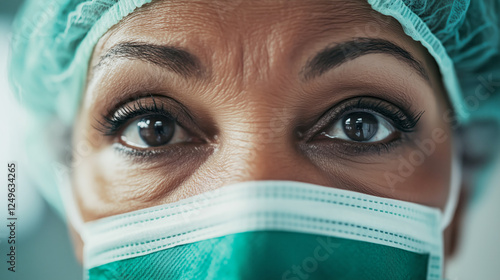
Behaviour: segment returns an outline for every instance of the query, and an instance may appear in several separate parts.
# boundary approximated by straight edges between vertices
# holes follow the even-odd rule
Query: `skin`
[[[172,202],[233,183],[251,180],[294,180],[413,202],[443,209],[448,195],[453,138],[451,125],[444,116],[449,107],[436,64],[425,48],[407,36],[396,21],[376,13],[363,1],[312,1],[240,1],[224,3],[220,1],[158,1],[138,9],[108,31],[97,43],[89,63],[88,80],[74,132],[74,147],[85,144],[87,149],[84,155],[75,152],[73,181],[79,208],[85,222],[109,216]],[[186,125],[186,129],[194,132],[193,142],[146,149],[155,153],[141,157],[124,152],[120,135],[104,136],[99,130],[99,120],[124,100],[155,94],[155,103],[172,98],[187,108],[195,124]],[[346,100],[366,95],[414,112],[423,112],[413,132],[404,134],[404,140],[386,149],[363,151],[360,143],[349,144],[336,139],[314,138],[323,130],[318,123],[324,113]],[[315,54],[329,46],[359,37],[389,40],[409,52],[425,69],[430,80],[423,79],[414,69],[392,55],[376,53],[360,56],[307,81],[301,75],[304,66]],[[95,69],[102,57],[113,47],[124,42],[137,42],[177,47],[197,57],[203,70],[195,77],[186,77],[142,60],[113,58]],[[415,141],[433,141],[435,147],[409,175],[401,176],[398,172],[403,159],[409,160],[416,151],[423,153]],[[447,252],[451,251],[456,229],[454,223],[446,232]],[[387,177],[388,172],[400,177],[391,185]],[[81,242],[76,241],[77,252],[81,252]],[[439,141],[434,141],[437,128]]]

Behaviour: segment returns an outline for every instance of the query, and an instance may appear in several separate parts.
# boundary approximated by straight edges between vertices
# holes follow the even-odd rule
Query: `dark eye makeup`
[[[95,120],[94,128],[115,142],[113,146],[117,149],[128,154],[135,155],[144,152],[145,155],[150,155],[152,151],[157,155],[169,145],[172,140],[177,144],[194,143],[199,144],[204,142],[205,136],[187,109],[179,102],[169,97],[161,96],[148,95],[125,101],[120,103],[104,114],[100,118]]]
[[[351,152],[355,155],[363,155],[363,153],[389,151],[415,130],[423,112],[416,112],[403,108],[385,100],[369,96],[363,96],[350,98],[334,105],[320,116],[313,128],[306,128],[306,132],[300,135],[306,142],[313,144],[324,143],[328,145],[340,145],[347,152]],[[150,151],[154,148],[159,151],[173,145],[191,143],[206,143],[205,139],[207,139],[186,108],[180,103],[170,97],[149,95],[122,103],[97,119],[95,128],[104,135],[115,139],[115,148],[130,151],[130,154],[137,154],[143,151]],[[175,137],[176,141],[170,144],[170,140],[177,131],[182,131],[182,137]],[[127,141],[127,137],[136,141]],[[138,142],[142,144],[134,144]]]
[[[371,152],[375,152],[379,154],[383,151],[389,152],[391,148],[396,147],[398,143],[409,138],[409,134],[416,131],[418,122],[425,111],[412,111],[407,108],[403,108],[385,100],[369,96],[363,96],[347,99],[335,105],[325,112],[319,119],[314,127],[306,135],[309,143],[320,142],[327,142],[341,147],[345,153],[349,152],[354,155]],[[332,126],[337,126],[336,131],[344,134],[344,137],[333,137],[327,131],[332,131]],[[384,127],[387,133],[386,137],[376,137],[376,133]]]
[[[181,104],[174,100],[166,97],[161,97],[159,98],[151,95],[146,97],[140,97],[120,103],[101,116],[101,119],[96,119],[96,125],[93,127],[106,136],[115,136],[123,127],[125,125],[133,119],[137,117],[143,117],[147,115],[153,115],[162,117],[177,123],[181,112],[185,110],[181,108]]]

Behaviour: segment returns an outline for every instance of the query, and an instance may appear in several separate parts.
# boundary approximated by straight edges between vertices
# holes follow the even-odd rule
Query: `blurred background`
[[[83,279],[82,269],[76,260],[64,221],[49,207],[36,190],[36,182],[29,182],[22,164],[30,158],[24,156],[22,144],[15,140],[17,135],[23,128],[25,123],[22,117],[22,108],[18,107],[10,91],[7,76],[7,68],[9,53],[9,43],[11,36],[10,26],[14,15],[22,1],[16,0],[0,0],[0,103],[2,107],[0,111],[0,118],[3,124],[2,128],[4,132],[0,133],[0,163],[3,168],[1,181],[6,182],[7,163],[14,161],[17,166],[16,215],[18,219],[16,223],[16,273],[8,271],[7,256],[9,245],[7,239],[9,232],[7,226],[7,186],[3,183],[0,189],[0,280],[6,280],[36,280],[40,279],[63,280]]]
[[[9,43],[11,36],[11,24],[16,11],[21,4],[22,0],[0,0],[0,103],[3,107],[0,111],[0,118],[4,124],[0,139],[0,157],[3,168],[11,161],[17,162],[18,170],[16,214],[18,218],[16,230],[16,252],[17,260],[15,273],[8,271],[7,255],[9,244],[7,244],[8,231],[7,224],[7,190],[4,186],[0,187],[0,264],[0,279],[4,280],[17,279],[44,279],[61,280],[82,279],[82,269],[76,260],[64,221],[49,207],[36,190],[36,182],[29,181],[27,177],[23,175],[23,162],[30,159],[22,155],[23,149],[22,145],[14,140],[17,132],[22,131],[24,124],[22,113],[23,109],[17,105],[11,94],[7,77],[7,66],[9,54]],[[484,191],[468,210],[463,226],[462,238],[457,256],[448,263],[446,278],[453,280],[477,279],[488,280],[495,280],[500,279],[500,213],[500,172],[496,172],[489,180]],[[500,170],[500,160],[497,159],[495,170]]]

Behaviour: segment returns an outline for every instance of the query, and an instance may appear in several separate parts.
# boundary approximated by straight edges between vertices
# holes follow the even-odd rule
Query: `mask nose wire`
[[[458,202],[462,177],[462,171],[461,156],[462,146],[459,137],[454,137],[454,141],[452,149],[451,163],[450,182],[450,187],[446,204],[444,209],[442,218],[441,223],[441,230],[445,230],[451,222],[455,213]],[[455,133],[454,136],[458,136]]]

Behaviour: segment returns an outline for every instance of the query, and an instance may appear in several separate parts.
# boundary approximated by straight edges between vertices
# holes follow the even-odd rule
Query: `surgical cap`
[[[151,0],[28,0],[15,21],[10,68],[11,82],[16,95],[23,105],[27,107],[35,120],[29,142],[30,161],[42,192],[56,209],[63,213],[60,195],[51,162],[61,156],[61,143],[50,139],[42,134],[61,133],[59,127],[71,127],[76,115],[84,87],[88,65],[94,46],[104,33],[123,18]],[[471,120],[488,119],[500,120],[500,19],[500,0],[367,0],[372,8],[380,13],[395,18],[402,26],[406,34],[423,45],[436,61],[458,123],[465,124]]]

